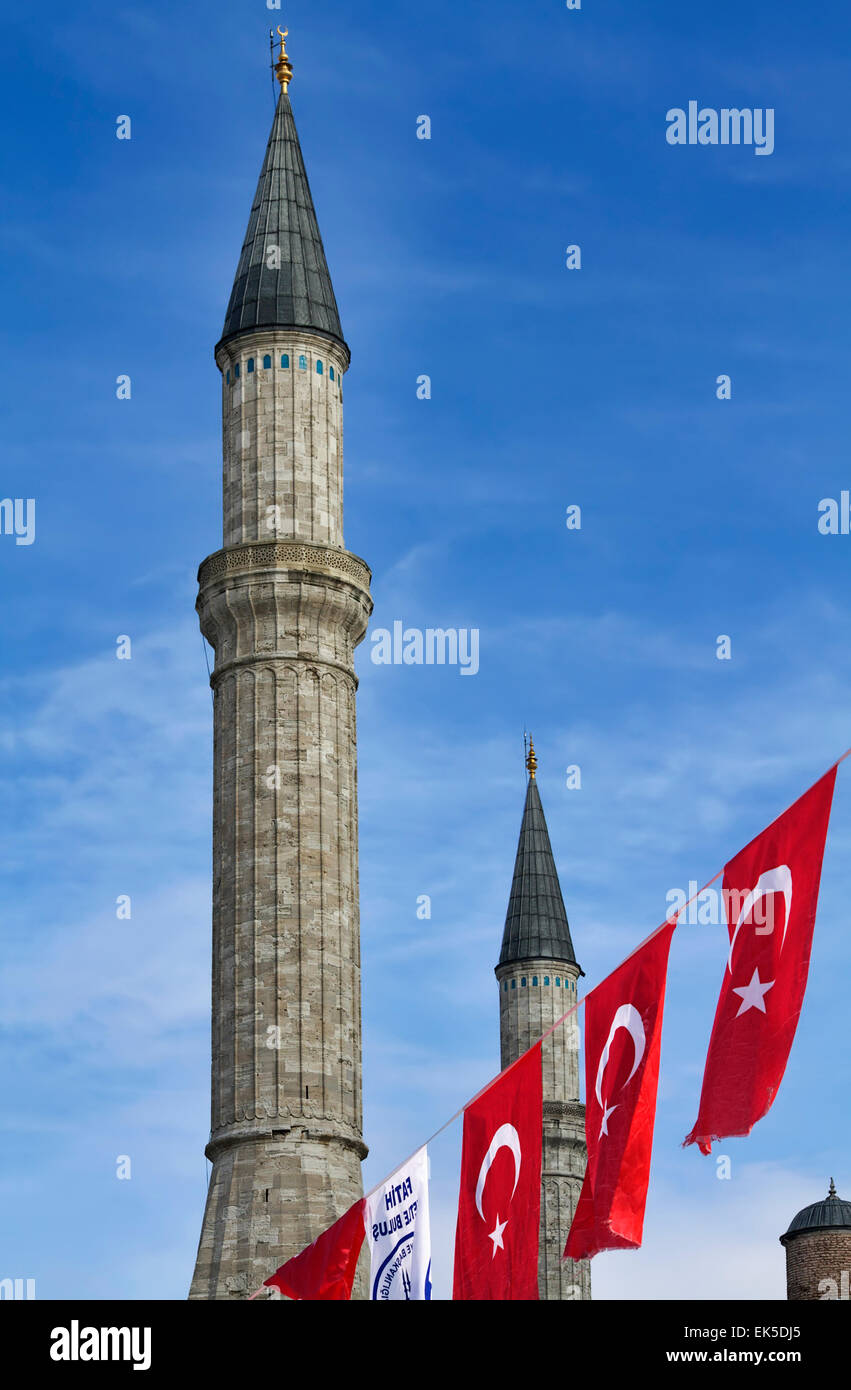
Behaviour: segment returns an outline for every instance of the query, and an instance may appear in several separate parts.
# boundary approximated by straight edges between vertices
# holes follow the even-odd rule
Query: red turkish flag
[[[540,1042],[508,1069],[479,1099],[472,1102],[464,1112],[460,1192],[456,1234],[453,1300],[537,1300],[542,1138],[542,1070]]]
[[[704,1154],[710,1153],[712,1142],[728,1136],[746,1136],[770,1108],[783,1077],[801,1011],[807,979],[823,856],[837,770],[836,766],[725,866],[723,883],[730,947],[707,1055],[698,1118],[684,1144],[697,1143]]]
[[[278,1269],[274,1275],[264,1281],[264,1285],[276,1287],[290,1299],[305,1301],[344,1301],[350,1299],[358,1259],[365,1234],[364,1212],[365,1202],[362,1198],[309,1246]]]
[[[584,1181],[564,1253],[574,1259],[589,1258],[606,1249],[637,1248],[641,1243],[653,1139],[668,956],[675,923],[670,921],[588,995],[585,1001],[586,1133],[588,1160]]]

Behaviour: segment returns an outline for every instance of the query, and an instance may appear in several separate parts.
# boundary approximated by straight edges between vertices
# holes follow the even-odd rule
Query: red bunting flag
[[[746,1136],[770,1108],[783,1077],[801,1010],[806,986],[824,850],[837,770],[836,766],[724,867],[723,891],[730,945],[706,1061],[698,1118],[684,1145],[697,1143],[702,1153],[709,1154],[713,1142],[728,1136]]]
[[[460,1194],[456,1233],[453,1299],[480,1301],[537,1300],[542,1136],[542,1070],[540,1042],[516,1062],[477,1100],[472,1102],[464,1111]]]
[[[309,1246],[278,1269],[264,1284],[277,1288],[290,1299],[305,1301],[344,1301],[350,1299],[358,1259],[365,1234],[364,1212],[365,1202],[362,1198]]]
[[[651,939],[585,998],[586,1135],[588,1158],[585,1177],[564,1254],[577,1260],[591,1257],[603,1250],[638,1247],[641,1243],[653,1137],[668,956],[675,923],[666,923]]]

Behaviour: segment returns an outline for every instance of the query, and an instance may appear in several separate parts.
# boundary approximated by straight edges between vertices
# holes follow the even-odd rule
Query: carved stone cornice
[[[322,574],[350,580],[359,588],[369,593],[371,571],[364,561],[350,552],[318,544],[276,540],[227,547],[212,554],[203,561],[198,572],[198,582],[202,589],[215,580],[228,575],[248,571],[288,570]]]
[[[320,1120],[295,1122],[287,1117],[277,1124],[268,1120],[257,1125],[227,1126],[213,1132],[205,1149],[206,1156],[213,1162],[227,1149],[244,1144],[286,1142],[291,1136],[323,1143],[335,1143],[354,1152],[360,1163],[368,1156],[369,1150],[362,1138],[348,1127],[330,1125]]]
[[[584,1103],[578,1101],[556,1101],[545,1099],[543,1103],[543,1116],[558,1119],[562,1118],[576,1120],[584,1122],[586,1110]]]

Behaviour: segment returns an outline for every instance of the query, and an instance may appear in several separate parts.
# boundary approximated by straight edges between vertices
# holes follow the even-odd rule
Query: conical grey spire
[[[258,328],[303,328],[326,334],[344,342],[338,310],[315,213],[289,97],[284,90],[280,94],[224,324],[222,341]]]
[[[524,959],[551,959],[567,963],[576,963],[568,922],[537,784],[533,773],[529,779],[499,963],[500,966]]]

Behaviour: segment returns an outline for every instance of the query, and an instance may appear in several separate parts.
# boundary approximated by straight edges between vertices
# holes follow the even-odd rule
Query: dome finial
[[[830,1180],[830,1184],[828,1196],[830,1198],[836,1198],[837,1194],[833,1178],[831,1176]]]
[[[293,69],[285,47],[285,40],[288,35],[288,29],[283,30],[277,25],[277,32],[280,37],[280,53],[275,68],[275,72],[283,92],[287,92],[289,84],[293,75]]]
[[[534,748],[534,743],[530,734],[529,745],[529,751],[526,760],[526,767],[529,773],[530,779],[535,780],[537,765],[537,759]]]

